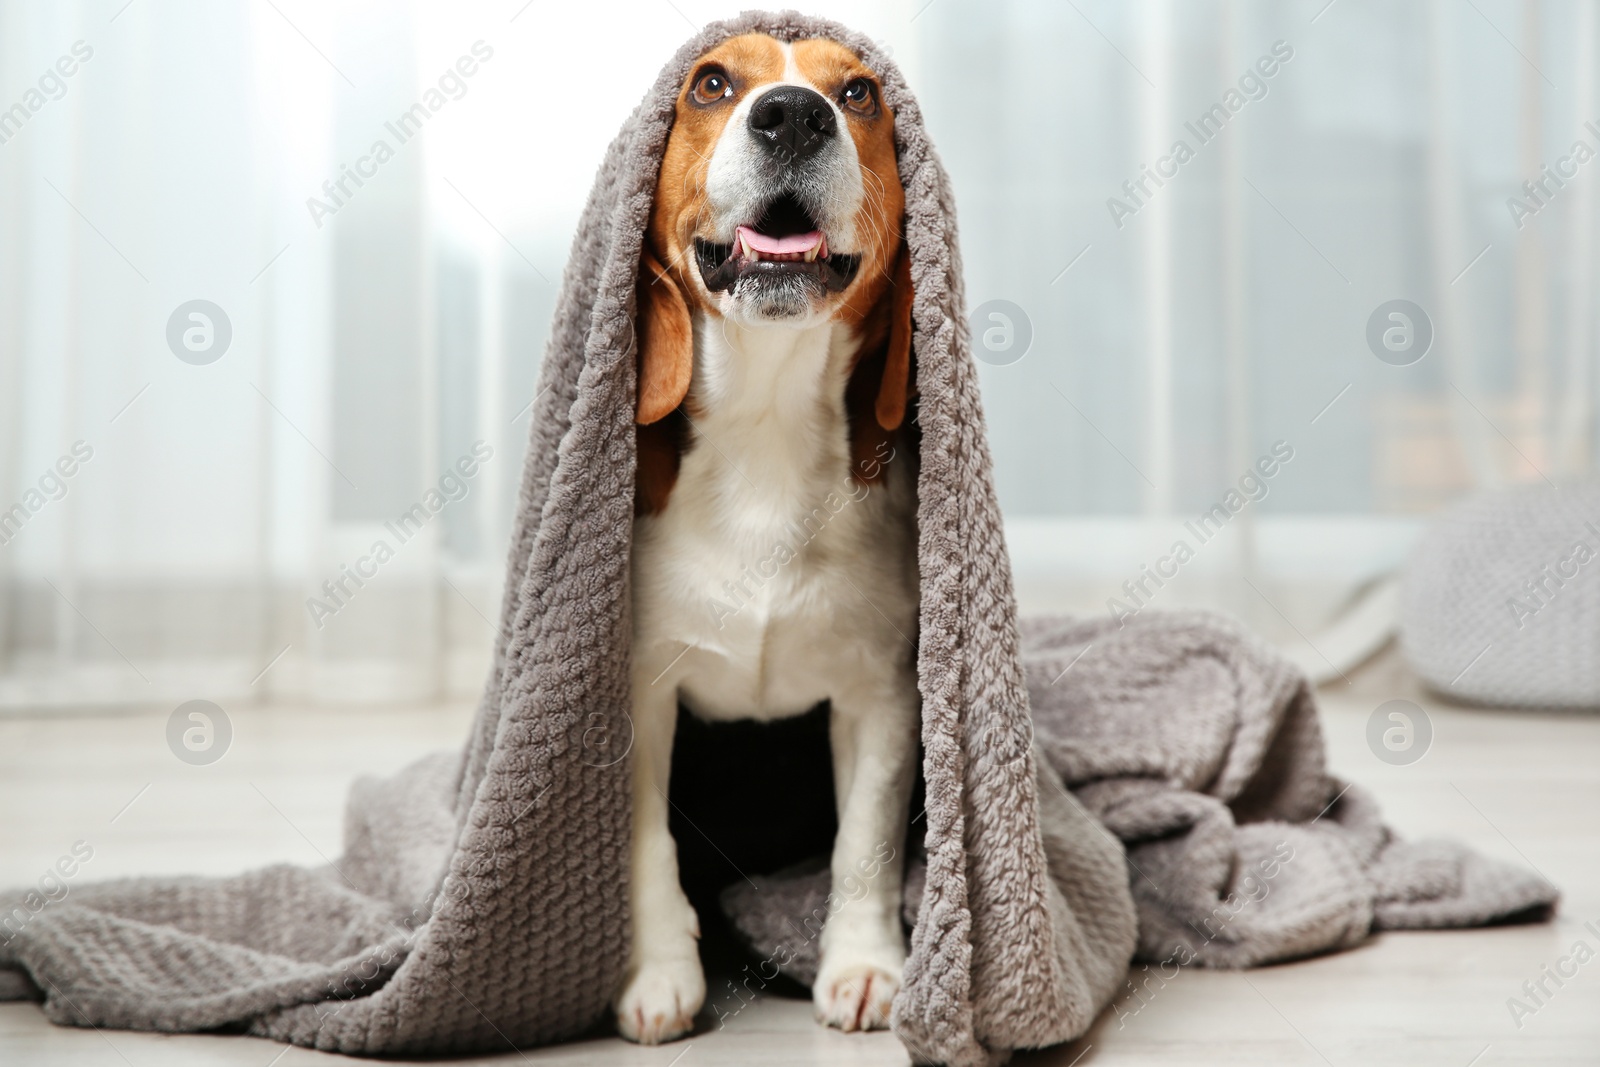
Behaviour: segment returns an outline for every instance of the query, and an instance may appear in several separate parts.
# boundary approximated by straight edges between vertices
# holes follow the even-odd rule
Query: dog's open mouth
[[[712,292],[730,291],[742,280],[796,276],[813,278],[831,293],[841,291],[851,283],[860,265],[860,254],[830,254],[826,238],[806,209],[793,194],[785,194],[770,202],[752,224],[736,226],[734,243],[721,244],[697,236],[694,242],[697,261],[707,288]]]

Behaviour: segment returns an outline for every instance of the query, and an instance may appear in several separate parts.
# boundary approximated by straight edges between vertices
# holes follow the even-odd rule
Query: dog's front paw
[[[616,1003],[616,1023],[623,1037],[642,1044],[657,1044],[678,1038],[692,1030],[694,1018],[704,1002],[706,987],[702,970],[697,958],[672,958],[641,962],[630,969],[630,974]]]
[[[846,959],[844,951],[826,954],[813,987],[814,1012],[819,1022],[846,1031],[881,1029],[888,1028],[892,1002],[901,985],[903,962],[886,958],[875,960],[862,958]]]

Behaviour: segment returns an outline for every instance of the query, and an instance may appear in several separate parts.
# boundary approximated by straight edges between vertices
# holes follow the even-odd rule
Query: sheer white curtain
[[[671,51],[696,23],[736,11],[662,2],[627,4],[293,2],[209,5],[105,2],[0,4],[0,168],[0,708],[214,699],[413,700],[475,693],[488,662],[504,549],[537,368],[571,231],[605,146]],[[837,11],[871,32],[912,32],[910,4],[870,3]]]
[[[985,397],[1024,603],[1103,609],[1184,540],[1194,553],[1164,587],[1145,579],[1140,598],[1159,607],[1198,602],[1231,609],[1271,632],[1313,631],[1357,584],[1398,567],[1426,516],[1475,487],[1585,477],[1593,460],[1594,153],[1600,146],[1594,91],[1596,16],[1593,4],[1507,0],[1493,3],[1076,2],[931,5],[922,18],[923,102],[961,203],[970,303],[1004,298],[1032,320],[1033,349],[1019,362],[982,368]],[[1419,304],[1434,328],[1432,350],[1409,367],[1380,361],[1365,340],[1369,317],[1396,298]],[[1203,541],[1186,527],[1232,492],[1247,500],[1219,535]],[[1294,451],[1287,464],[1270,460],[1275,442]],[[1265,456],[1273,476],[1250,477]]]
[[[680,38],[743,5],[654,0],[599,5],[316,3],[41,2],[0,4],[0,708],[212,699],[412,700],[473,693],[485,667],[530,395],[571,230],[603,148]],[[910,77],[957,189],[971,305],[1004,300],[1032,338],[1026,354],[987,353],[981,380],[1024,602],[1101,611],[1148,567],[1178,570],[1149,596],[1158,607],[1199,601],[1309,628],[1356,582],[1395,565],[1423,517],[1473,486],[1586,475],[1592,458],[1594,182],[1600,163],[1570,159],[1594,118],[1595,11],[1585,3],[1308,3],[1048,0],[885,0],[821,6],[889,46]],[[1437,336],[1426,359],[1405,368],[1380,362],[1364,340],[1373,310],[1402,297],[1423,307]],[[1228,518],[1204,541],[1187,527],[1220,504]],[[1192,542],[1193,559],[1170,562],[1177,540]]]

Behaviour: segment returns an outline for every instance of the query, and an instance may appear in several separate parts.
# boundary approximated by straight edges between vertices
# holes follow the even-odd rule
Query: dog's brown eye
[[[865,113],[869,112],[873,109],[874,101],[871,85],[866,79],[857,78],[846,83],[842,92],[842,97],[846,106],[858,112]]]
[[[733,90],[727,75],[719,70],[711,70],[702,74],[694,85],[691,95],[698,104],[709,105],[732,96]]]

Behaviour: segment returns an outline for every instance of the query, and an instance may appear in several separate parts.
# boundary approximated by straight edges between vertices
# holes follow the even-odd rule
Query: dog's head
[[[672,129],[664,152],[639,276],[639,423],[652,424],[675,410],[688,391],[692,365],[692,309],[753,326],[800,327],[836,320],[858,331],[862,364],[883,365],[872,407],[882,429],[896,429],[904,416],[909,363],[911,288],[902,235],[904,196],[896,165],[894,116],[884,102],[878,77],[849,48],[825,38],[783,43],[765,34],[745,34],[722,42],[695,61],[680,90]]]

